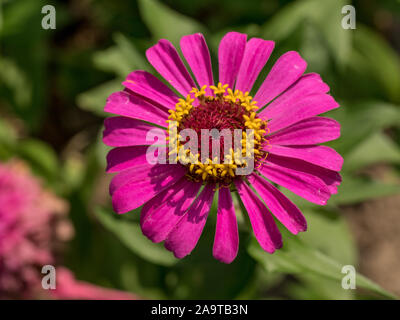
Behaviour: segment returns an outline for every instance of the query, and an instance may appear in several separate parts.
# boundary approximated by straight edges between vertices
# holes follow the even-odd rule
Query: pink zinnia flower
[[[187,255],[195,248],[204,227],[215,193],[218,192],[218,209],[213,254],[216,259],[228,264],[236,258],[239,243],[237,223],[230,190],[236,190],[247,210],[256,239],[264,250],[271,253],[282,246],[282,238],[273,216],[294,234],[307,229],[306,221],[299,209],[269,181],[280,185],[313,203],[324,206],[341,181],[340,172],[343,161],[342,157],[332,149],[318,144],[340,137],[340,125],[335,120],[317,116],[340,106],[328,93],[329,88],[316,73],[304,74],[307,64],[297,52],[291,51],[284,54],[278,59],[253,97],[249,95],[260,72],[266,63],[274,47],[274,42],[255,38],[248,40],[245,34],[230,32],[221,39],[218,52],[219,82],[214,82],[209,51],[202,34],[185,35],[180,42],[182,53],[195,78],[189,73],[175,48],[169,41],[163,39],[146,51],[147,59],[159,73],[182,97],[150,73],[143,71],[133,71],[123,83],[126,90],[114,93],[108,98],[105,111],[121,116],[105,119],[104,143],[117,148],[109,151],[107,172],[119,172],[109,185],[115,212],[124,213],[144,205],[141,214],[141,230],[153,242],[165,242],[165,247],[179,259]],[[176,150],[169,150],[169,154],[176,152],[179,160],[195,159],[188,164],[176,163],[149,163],[146,158],[149,142],[145,140],[147,134],[155,125],[178,130],[191,129],[198,133],[203,129],[253,130],[255,170],[246,176],[236,174],[234,170],[247,164],[239,160],[240,153],[232,152],[229,163],[220,164],[211,158],[199,162],[199,154],[178,154],[185,143],[169,136],[177,145]],[[248,151],[243,146],[242,155]]]
[[[52,299],[138,299],[131,293],[99,287],[88,283],[76,280],[73,274],[67,268],[58,265],[58,258],[63,245],[73,236],[73,228],[67,217],[68,207],[67,203],[42,187],[40,181],[31,174],[28,167],[20,161],[12,161],[8,163],[0,163],[0,299],[35,299],[39,298]],[[56,289],[46,290],[42,289],[42,279],[45,275],[41,273],[43,265],[54,265],[56,269]]]
[[[72,226],[66,218],[68,208],[66,203],[41,187],[40,183],[30,172],[27,166],[18,160],[4,164],[0,162],[0,298],[32,298],[41,288],[41,282],[42,278],[41,269],[44,265],[55,264],[55,253],[73,234]]]

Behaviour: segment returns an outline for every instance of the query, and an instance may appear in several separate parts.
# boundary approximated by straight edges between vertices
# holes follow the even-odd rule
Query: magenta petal
[[[159,194],[144,205],[141,212],[141,227],[144,235],[146,235],[152,242],[160,242],[166,239],[171,230],[172,230],[183,216],[186,211],[193,202],[202,184],[201,183],[189,181],[185,176],[181,180],[169,188]]]
[[[178,100],[178,96],[174,92],[158,79],[153,75],[145,71],[138,70],[140,71],[135,71],[129,74],[123,84],[127,88],[133,92],[148,99],[157,104],[169,109],[174,108]]]
[[[239,194],[248,213],[255,236],[261,247],[267,252],[272,253],[277,249],[282,248],[282,237],[271,214],[262,202],[246,183],[239,179],[234,181]]]
[[[279,114],[291,109],[291,106],[295,104],[298,100],[309,95],[314,94],[323,94],[329,92],[329,86],[324,83],[319,75],[314,73],[310,73],[302,76],[290,87],[283,93],[273,101],[263,110],[258,115],[268,119],[271,119],[280,115]]]
[[[287,147],[276,145],[270,145],[265,150],[271,154],[273,154],[286,157],[299,159],[334,171],[340,171],[343,164],[343,158],[333,149],[326,146],[295,146]]]
[[[178,53],[172,44],[167,40],[161,39],[158,43],[150,48],[146,51],[146,55],[148,60],[157,71],[179,92],[184,96],[185,96],[196,86],[194,82],[182,61]]]
[[[115,147],[119,147],[141,145],[148,145],[156,143],[165,145],[166,141],[159,141],[152,139],[150,141],[150,135],[148,140],[146,139],[147,135],[150,131],[157,133],[161,137],[165,136],[165,133],[162,129],[154,127],[139,120],[134,119],[125,117],[111,117],[104,120],[105,129],[103,132],[103,141],[106,145]]]
[[[115,190],[112,195],[112,202],[114,210],[118,213],[124,213],[139,207],[158,194],[179,180],[186,172],[186,168],[180,165],[156,164],[146,171],[142,169],[142,173],[134,176],[124,184]]]
[[[267,156],[267,162],[257,170],[270,180],[288,189],[309,201],[321,205],[325,205],[332,194],[341,181],[340,176],[337,172],[313,165],[300,160],[282,157],[271,154]]]
[[[200,87],[204,85],[210,86],[214,84],[212,69],[211,64],[211,60],[209,50],[203,35],[199,33],[195,34],[182,37],[180,43],[181,49],[184,56],[195,76]],[[211,91],[208,87],[206,93],[211,96]]]
[[[222,39],[220,43],[218,52],[219,70],[219,80],[223,85],[228,83],[229,88],[233,88],[244,55],[246,44],[247,35],[242,33],[234,32],[228,32]]]
[[[166,121],[169,115],[167,111],[139,97],[124,91],[116,92],[110,95],[107,100],[107,103],[104,109],[107,112],[124,116],[136,119],[147,121],[161,126],[166,127]]]
[[[193,204],[168,236],[165,242],[165,246],[168,250],[172,251],[177,258],[182,258],[191,253],[191,252],[195,247],[199,239],[207,219],[212,203],[215,191],[215,183],[208,183]]]
[[[258,102],[258,106],[261,108],[284,91],[296,81],[298,80],[305,70],[307,66],[307,64],[296,51],[289,51],[281,56],[276,62],[269,73],[254,97],[254,100]]]
[[[227,263],[231,263],[237,256],[239,244],[238,227],[234,208],[229,188],[223,188],[225,187],[219,189],[218,208],[216,230],[213,248],[213,256],[222,262]]]
[[[109,186],[109,192],[112,196],[114,192],[121,187],[129,182],[130,180],[139,178],[144,179],[147,177],[147,174],[155,164],[151,164],[146,162],[145,163],[137,165],[129,169],[120,172],[113,177]]]
[[[333,98],[333,97],[327,94],[320,94],[316,95],[311,95],[299,100],[298,102],[293,105],[281,109],[279,115],[268,122],[268,127],[272,133],[289,126],[304,119],[312,117],[339,107],[339,105]]]
[[[268,139],[271,144],[282,145],[306,145],[317,144],[337,139],[340,135],[340,124],[336,121],[332,119],[323,117],[311,117],[296,123],[268,137]]]
[[[328,188],[330,193],[333,194],[337,193],[337,186],[339,186],[342,180],[340,175],[338,172],[321,167],[302,160],[269,154],[268,160],[276,165],[282,166],[287,170],[295,170],[299,172],[308,174],[318,178],[325,183]]]
[[[301,197],[302,197],[311,202],[321,205],[325,205],[331,194],[329,189],[323,181],[317,177],[310,174],[301,172],[268,162],[257,170],[262,173],[268,179],[290,190]]]
[[[276,188],[260,176],[254,174],[249,177],[249,181],[264,201],[268,208],[272,213],[288,230],[294,234],[296,234],[307,229],[307,223],[303,215],[299,209],[284,195]]]
[[[240,67],[236,82],[235,88],[243,92],[250,92],[260,72],[268,60],[274,48],[274,41],[270,41],[256,38],[251,38],[246,45],[244,56]]]
[[[131,168],[131,167],[145,164],[149,163],[146,157],[146,153],[149,149],[149,146],[132,146],[130,147],[120,147],[112,149],[107,155],[107,165],[106,172],[116,172]]]

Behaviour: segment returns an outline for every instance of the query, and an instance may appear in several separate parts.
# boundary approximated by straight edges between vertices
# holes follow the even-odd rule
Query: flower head
[[[161,242],[179,258],[186,256],[195,248],[206,222],[214,196],[218,193],[218,212],[213,254],[218,260],[229,263],[236,257],[239,243],[236,217],[230,191],[237,191],[248,213],[255,236],[263,249],[271,254],[282,246],[282,239],[273,216],[294,234],[307,229],[306,220],[298,208],[271,183],[275,183],[316,204],[324,205],[332,194],[336,193],[341,180],[339,173],[343,160],[333,149],[318,144],[340,137],[340,126],[335,120],[317,116],[340,106],[328,93],[329,88],[316,73],[305,74],[306,63],[297,52],[291,51],[284,54],[277,60],[258,89],[252,87],[274,48],[274,42],[255,38],[248,40],[245,34],[230,32],[224,36],[219,45],[218,56],[219,80],[214,81],[209,50],[203,36],[199,34],[184,36],[180,43],[182,53],[194,76],[193,80],[172,43],[163,39],[146,51],[147,59],[158,72],[181,96],[148,72],[133,71],[123,83],[126,90],[114,93],[108,98],[105,111],[121,116],[105,119],[104,143],[115,148],[108,155],[107,172],[119,172],[109,185],[115,212],[123,213],[142,206],[141,225],[144,234],[154,242]],[[159,147],[157,157],[169,155],[167,163],[148,162],[147,154],[150,143],[145,137],[155,126],[167,128],[167,152]],[[203,139],[204,130],[211,133]],[[189,133],[201,138],[193,140]]]

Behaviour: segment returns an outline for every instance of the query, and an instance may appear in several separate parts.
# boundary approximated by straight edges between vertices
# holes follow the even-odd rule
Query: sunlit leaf
[[[340,263],[316,249],[306,244],[297,237],[285,232],[284,240],[285,240],[283,248],[271,255],[262,250],[258,243],[254,239],[249,247],[249,253],[258,261],[259,261],[268,272],[279,272],[297,274],[308,274],[320,276],[336,281],[340,287],[344,274],[341,272],[344,265]],[[356,287],[367,289],[385,298],[395,298],[394,296],[367,278],[357,273],[356,278]]]
[[[329,212],[322,211],[318,212],[310,210],[302,210],[307,220],[308,227],[307,231],[298,235],[298,236],[305,244],[315,248],[332,258],[341,263],[355,265],[357,261],[357,250],[346,221],[340,215],[329,215]]]

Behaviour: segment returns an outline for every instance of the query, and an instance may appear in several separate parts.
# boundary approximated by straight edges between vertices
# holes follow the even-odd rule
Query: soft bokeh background
[[[64,263],[80,279],[103,286],[132,292],[146,298],[177,299],[209,298],[284,299],[361,299],[390,297],[390,293],[400,295],[400,22],[400,0],[362,0],[352,2],[343,0],[246,0],[165,0],[110,1],[102,0],[1,0],[0,36],[0,161],[21,158],[43,182],[46,187],[69,203],[71,219],[76,233],[65,252]],[[261,250],[248,229],[240,204],[236,202],[240,227],[240,249],[238,258],[229,266],[212,259],[212,243],[215,226],[215,209],[211,214],[199,243],[193,254],[181,261],[177,260],[160,245],[153,244],[142,235],[138,225],[139,209],[119,217],[112,212],[107,191],[110,177],[104,173],[106,149],[101,141],[102,123],[105,115],[102,110],[108,94],[122,89],[121,81],[131,71],[138,68],[154,72],[144,59],[144,51],[160,38],[168,38],[176,45],[182,35],[197,32],[204,32],[215,61],[219,41],[224,33],[233,30],[245,32],[252,36],[275,40],[276,48],[268,64],[268,69],[281,53],[296,49],[308,62],[308,72],[318,72],[331,88],[331,93],[343,107],[329,114],[342,123],[342,137],[331,144],[344,156],[343,184],[325,207],[314,206],[288,193],[303,210],[309,222],[309,230],[296,238],[284,231],[284,248],[271,256]],[[358,272],[357,291],[341,289],[342,265],[355,265]],[[41,29],[41,7],[47,4],[55,5],[57,15],[57,30]],[[352,3],[356,7],[357,30],[341,29],[341,7]]]

